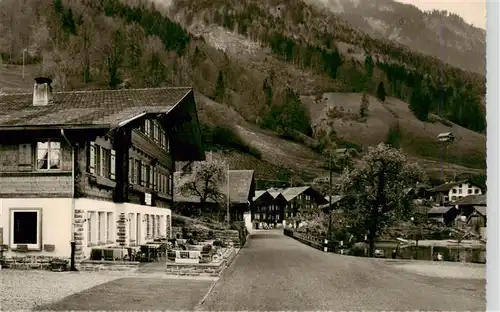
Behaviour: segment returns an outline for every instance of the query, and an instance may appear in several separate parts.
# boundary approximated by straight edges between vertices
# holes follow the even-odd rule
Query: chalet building
[[[244,216],[246,212],[250,212],[250,204],[255,194],[255,182],[253,170],[229,170],[229,188],[226,182],[219,186],[218,189],[222,196],[218,202],[209,196],[203,205],[207,208],[214,210],[224,204],[226,195],[229,193],[230,203],[230,221],[244,221]],[[192,193],[188,194],[183,194],[181,190],[183,184],[193,181],[190,175],[189,164],[185,164],[184,169],[187,173],[176,172],[174,178],[174,202],[177,209],[186,211],[186,209],[197,215],[201,213],[202,209],[199,196]],[[221,216],[221,220],[226,217],[226,213]],[[221,209],[225,212],[227,210]]]
[[[3,232],[4,255],[8,257],[25,255],[69,258],[71,252],[70,241],[76,244],[76,262],[89,256],[93,246],[130,246],[139,245],[160,237],[168,238],[171,234],[171,212],[173,188],[172,177],[176,161],[204,160],[204,156],[194,96],[192,88],[169,88],[52,92],[51,79],[37,77],[33,93],[0,95],[0,228]]]
[[[464,216],[468,217],[473,213],[475,209],[474,207],[481,206],[486,207],[487,205],[487,201],[486,194],[483,194],[479,195],[470,195],[449,203],[448,206],[453,206],[459,210],[460,214],[464,215]]]
[[[324,196],[317,191],[313,188],[309,186],[302,187],[292,187],[286,189],[281,193],[285,199],[287,203],[285,209],[285,213],[283,225],[289,227],[293,227],[295,228],[299,226],[300,222],[296,221],[291,221],[288,219],[298,216],[298,212],[302,209],[308,209],[315,210],[319,206],[328,203]]]
[[[278,192],[272,195],[271,193],[265,190],[256,191],[256,192],[251,205],[251,215],[253,228],[259,229],[264,225],[274,227],[278,227],[278,224],[282,225],[283,218],[283,214],[286,203],[282,194]]]
[[[427,215],[429,219],[446,224],[447,226],[452,225],[454,221],[456,218],[460,213],[457,208],[448,206],[436,206],[438,207],[433,207],[428,210]]]
[[[275,210],[278,212],[276,218],[280,218],[279,219],[277,223],[277,226],[280,227],[284,225],[285,215],[285,210],[287,203],[286,199],[280,191],[275,191],[274,189],[270,189],[271,190],[268,190],[269,194],[273,197],[274,201],[274,204],[276,208]]]
[[[438,186],[429,190],[430,197],[431,201],[437,202],[441,205],[445,205],[451,202],[465,197],[471,195],[478,195],[483,194],[482,187],[468,180],[462,180],[462,181],[446,183]]]

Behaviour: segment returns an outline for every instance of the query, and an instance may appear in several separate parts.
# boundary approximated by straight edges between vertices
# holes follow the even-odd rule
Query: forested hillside
[[[279,176],[302,175],[304,170],[308,180],[325,170],[321,157],[324,149],[333,146],[355,146],[360,150],[377,143],[338,133],[327,138],[310,116],[318,105],[306,98],[321,99],[324,93],[363,92],[381,97],[381,87],[386,98],[394,97],[410,103],[415,120],[421,119],[419,125],[433,124],[435,120],[429,111],[459,124],[452,127],[461,132],[462,126],[478,132],[485,131],[483,96],[484,92],[484,77],[445,64],[434,58],[413,52],[405,47],[369,37],[328,12],[322,12],[299,1],[234,1],[230,0],[198,1],[169,1],[166,6],[152,5],[149,1],[90,0],[3,0],[0,4],[0,34],[0,53],[3,63],[20,64],[25,48],[27,63],[37,67],[36,73],[53,77],[55,90],[171,86],[192,85],[199,94],[201,117],[212,149],[230,148],[267,164],[281,165],[276,153],[290,157]],[[465,131],[461,141],[477,140],[478,144],[457,144],[446,161],[477,168],[484,168],[484,135],[477,134],[479,139]],[[424,154],[410,150],[412,154],[425,162],[443,160],[435,148],[431,153]],[[428,127],[427,140],[442,128]],[[365,120],[379,120],[367,107]],[[242,53],[236,53],[228,47],[243,45]],[[7,89],[0,69],[0,91]],[[219,113],[224,106],[231,110],[230,114]],[[355,125],[365,127],[362,117]],[[331,119],[346,119],[338,114]],[[474,165],[469,156],[474,154]],[[251,162],[242,160],[247,167]]]

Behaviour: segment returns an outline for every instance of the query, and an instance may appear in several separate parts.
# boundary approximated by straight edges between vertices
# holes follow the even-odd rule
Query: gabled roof
[[[253,199],[252,198],[252,202],[258,205],[264,204],[263,205],[273,204],[275,201],[275,199],[268,191],[264,190],[258,190],[260,191],[255,191],[255,195]]]
[[[473,206],[476,211],[483,216],[487,216],[487,206]]]
[[[244,204],[249,202],[253,198],[254,170],[229,170],[229,194],[231,203],[236,204]],[[174,172],[174,202],[181,202],[200,203],[200,196],[192,195],[187,196],[181,193],[181,186],[191,179],[190,174],[182,174],[182,172]],[[227,196],[227,183],[223,183],[219,188],[219,191],[223,194]],[[214,203],[215,201],[211,199],[207,199],[207,202]]]
[[[254,201],[258,199],[266,193],[269,193],[265,190],[256,190],[255,193],[255,195],[253,199],[252,200]]]
[[[439,133],[438,136],[439,138],[443,137],[452,136],[454,135],[450,132],[445,132],[447,133]]]
[[[0,95],[0,128],[54,126],[101,126],[105,128],[116,128],[122,123],[132,119],[144,113],[164,113],[168,112],[192,92],[192,88],[184,87],[168,88],[159,88],[132,89],[110,90],[70,91],[52,93],[52,100],[50,104],[43,106],[33,106],[33,93],[12,94]]]
[[[255,183],[254,178],[254,170],[229,170],[229,187],[230,199],[231,203],[247,203],[252,200],[254,196],[253,192],[255,192],[253,188]]]
[[[452,182],[446,183],[435,187],[428,191],[431,192],[446,192],[450,190],[451,188],[460,184],[464,184],[467,183],[480,187],[479,185],[468,180],[461,180],[463,181]]]
[[[324,204],[327,202],[323,196],[313,188],[310,186],[305,186],[301,187],[291,187],[286,189],[282,192],[280,193],[283,195],[287,202],[289,202],[298,196],[306,192],[310,193],[315,199],[318,204]]]
[[[0,139],[11,137],[10,131],[32,131],[56,129],[98,129],[107,132],[128,125],[135,127],[134,122],[153,117],[162,119],[165,125],[171,128],[170,139],[171,153],[175,160],[204,160],[204,152],[193,90],[189,87],[166,87],[160,88],[77,91],[53,92],[51,101],[48,105],[40,106],[33,105],[33,93],[10,94],[0,95]]]
[[[433,207],[429,209],[427,213],[430,214],[444,214],[448,212],[452,209],[456,209],[454,207],[450,207],[440,206],[438,207]]]
[[[332,195],[332,197],[331,201],[332,205],[336,204],[337,203],[345,197],[341,195]],[[330,203],[329,196],[325,196],[324,199],[329,203],[319,206],[320,209],[328,207]]]
[[[479,195],[469,195],[450,203],[450,205],[459,205],[468,206],[472,205],[485,206],[487,205],[487,199],[486,194],[481,194]]]
[[[289,201],[290,201],[304,192],[309,188],[310,188],[309,186],[305,186],[303,187],[292,187],[285,189],[282,193],[286,200]]]

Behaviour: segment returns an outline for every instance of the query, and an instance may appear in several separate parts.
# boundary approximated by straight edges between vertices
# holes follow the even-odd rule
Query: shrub
[[[202,252],[205,253],[209,253],[212,249],[213,248],[212,245],[208,244],[206,245],[204,245],[202,249]]]
[[[211,126],[202,124],[201,127],[202,132],[205,143],[209,146],[215,147],[219,146],[232,148],[251,155],[259,159],[263,158],[260,150],[253,146],[245,142],[241,136],[230,126],[223,125]]]

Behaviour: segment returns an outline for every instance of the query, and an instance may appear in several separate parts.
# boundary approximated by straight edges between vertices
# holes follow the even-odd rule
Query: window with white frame
[[[148,135],[148,138],[151,134],[150,120],[145,120],[145,133],[147,137]]]
[[[146,219],[146,236],[149,237],[151,236],[150,217],[149,215],[145,215]]]
[[[105,213],[103,212],[98,212],[97,227],[97,238],[98,242],[103,241],[103,236],[104,232],[102,229],[104,225],[104,219]]]
[[[160,236],[160,216],[157,215],[156,218],[156,236]]]
[[[113,213],[111,212],[107,212],[106,225],[106,240],[109,241],[113,238],[111,236],[112,230],[111,228],[113,223],[112,217],[113,219]]]
[[[147,177],[148,177],[146,169],[146,164],[141,162],[141,167],[140,184],[142,186],[146,186]]]
[[[90,244],[93,240],[92,236],[93,224],[92,224],[93,222],[92,217],[93,213],[92,212],[88,212],[87,225],[87,239]]]
[[[116,153],[114,149],[111,150],[110,163],[110,178],[113,180],[115,180],[116,174]]]
[[[132,241],[134,238],[134,229],[133,225],[134,213],[129,213],[128,216],[129,234],[129,241]]]
[[[43,141],[37,142],[36,150],[37,164],[37,170],[61,170],[61,146],[60,142],[51,140]]]
[[[41,209],[10,209],[10,218],[11,222],[10,227],[11,228],[10,235],[10,245],[27,245],[28,249],[41,249]]]
[[[151,215],[152,235],[154,238],[156,235],[156,217],[155,215]]]
[[[154,186],[154,174],[155,170],[153,166],[148,166],[149,168],[149,181],[148,186],[149,188],[153,188]]]
[[[139,184],[140,184],[141,165],[141,164],[140,160],[136,159],[134,159],[134,170],[133,183],[138,185]]]

